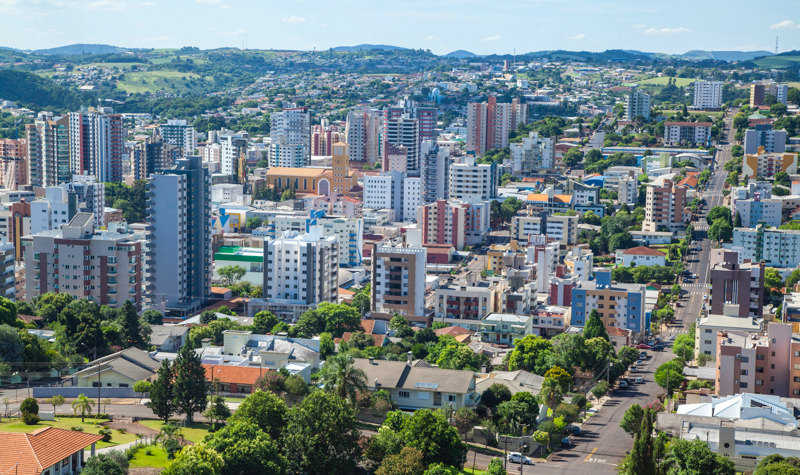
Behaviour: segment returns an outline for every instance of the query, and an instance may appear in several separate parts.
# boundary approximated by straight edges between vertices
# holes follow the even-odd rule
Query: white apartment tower
[[[185,120],[169,119],[167,123],[159,126],[160,135],[166,143],[179,147],[181,150],[181,156],[186,157],[194,154],[197,147],[197,136],[195,128]]]
[[[434,141],[424,140],[421,146],[421,176],[423,191],[423,203],[430,203],[438,200],[447,199],[448,195],[449,175],[451,155],[451,149],[448,147],[440,147]]]
[[[463,163],[450,165],[449,185],[448,189],[449,199],[469,201],[487,201],[497,197],[499,179],[496,161],[490,164],[476,164],[474,157],[466,156]]]
[[[374,163],[378,162],[380,158],[380,146],[382,126],[382,117],[377,111],[371,110],[367,105],[358,110],[349,111],[347,117],[345,134],[350,153],[350,160],[355,162]]]
[[[311,121],[310,112],[304,107],[284,108],[282,111],[271,114],[270,119],[270,136],[271,140],[269,161],[271,167],[304,167],[310,165],[311,149]]]
[[[367,208],[380,209],[390,209],[394,212],[393,220],[397,222],[402,221],[415,221],[417,207],[423,205],[422,194],[422,179],[418,177],[409,177],[403,172],[394,171],[392,172],[385,172],[377,176],[365,176],[364,181],[363,206]]]
[[[410,176],[419,176],[420,172],[420,140],[419,119],[411,118],[405,115],[399,117],[387,119],[386,124],[386,141],[391,144],[398,147],[403,146],[406,150],[406,169]]]
[[[627,97],[625,105],[625,110],[624,119],[627,121],[633,121],[636,117],[640,116],[644,118],[644,120],[649,120],[650,116],[650,95],[635,88]]]
[[[229,135],[223,135],[219,137],[220,141],[220,170],[223,175],[238,175],[240,157],[247,145],[247,140],[240,134],[233,134]]]
[[[702,80],[694,82],[694,108],[699,109],[717,109],[721,108],[722,102],[723,81],[706,81]]]
[[[70,175],[69,120],[67,116],[61,117],[55,117],[50,113],[40,113],[34,123],[25,125],[27,148],[30,185],[42,187],[53,186],[69,181]]]

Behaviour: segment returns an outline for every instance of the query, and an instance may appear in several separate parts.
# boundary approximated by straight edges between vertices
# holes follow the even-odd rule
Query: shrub
[[[79,426],[73,426],[69,428],[71,429],[70,430],[76,431],[83,432],[83,427]]]
[[[101,440],[104,442],[110,442],[112,437],[112,431],[109,427],[104,427],[98,431],[99,435],[103,436]]]
[[[23,415],[26,413],[37,415],[39,410],[38,403],[35,398],[27,398],[20,404],[20,410]]]
[[[35,414],[26,412],[22,414],[22,421],[27,425],[36,425],[40,420],[40,418]]]
[[[127,429],[123,428],[120,428],[116,430],[121,434],[125,434],[127,433]]]

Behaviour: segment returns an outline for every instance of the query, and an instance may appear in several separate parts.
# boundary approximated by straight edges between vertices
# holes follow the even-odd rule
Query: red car
[[[636,346],[637,349],[643,349],[647,350],[651,349],[651,346],[648,345],[643,343],[641,343]]]

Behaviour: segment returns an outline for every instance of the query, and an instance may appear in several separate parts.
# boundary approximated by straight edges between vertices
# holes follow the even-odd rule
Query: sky
[[[253,49],[323,50],[335,46],[369,43],[428,49],[440,55],[460,48],[479,54],[506,54],[555,49],[598,51],[609,49],[631,49],[650,52],[681,53],[691,50],[774,50],[777,35],[781,52],[800,48],[800,0],[772,0],[762,3],[748,0],[487,0],[45,0],[0,0],[0,46],[28,49],[46,48],[77,43],[98,43],[134,48],[166,48],[188,46],[206,48],[246,46]]]

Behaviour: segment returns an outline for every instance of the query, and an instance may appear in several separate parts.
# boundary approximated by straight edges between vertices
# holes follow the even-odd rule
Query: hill
[[[474,58],[480,56],[465,50],[457,50],[444,55],[444,57],[462,59],[470,58]]]
[[[115,54],[126,51],[125,49],[114,46],[102,44],[73,44],[53,48],[34,50],[33,52],[37,54],[48,55],[60,55],[64,56],[87,55]]]
[[[389,45],[375,44],[359,44],[361,45],[349,46],[340,46],[331,48],[332,51],[341,52],[357,52],[375,50],[392,51],[403,50],[407,50],[408,48],[401,47]]]
[[[683,59],[698,60],[708,59],[726,61],[748,61],[756,58],[773,55],[773,53],[766,51],[714,51],[692,50],[677,56]]]
[[[794,51],[790,51],[766,57],[762,57],[754,60],[753,63],[759,67],[766,68],[779,68],[796,67],[800,61],[800,53],[799,49]]]
[[[97,99],[91,94],[85,93],[67,88],[56,83],[49,79],[41,77],[35,74],[17,70],[5,69],[0,69],[0,97],[9,100],[16,102],[20,105],[35,110],[49,109],[54,110],[76,110],[83,105],[92,105]]]
[[[644,53],[639,51],[625,50],[608,50],[601,52],[577,51],[555,50],[550,50],[546,51],[539,51],[527,53],[525,56],[533,58],[538,58],[555,60],[594,61],[650,61],[652,58],[652,53]]]

